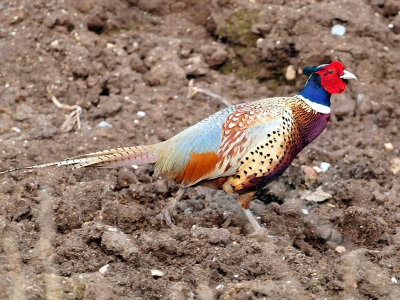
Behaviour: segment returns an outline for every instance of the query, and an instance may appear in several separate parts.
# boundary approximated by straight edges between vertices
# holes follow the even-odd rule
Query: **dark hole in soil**
[[[109,89],[107,88],[102,88],[104,89],[100,92],[99,96],[109,96]]]
[[[100,35],[101,34],[102,34],[104,30],[104,26],[96,24],[88,24],[87,27],[89,31],[95,32],[95,33]]]

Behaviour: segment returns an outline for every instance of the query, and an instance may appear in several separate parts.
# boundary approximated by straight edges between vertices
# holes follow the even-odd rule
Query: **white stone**
[[[288,81],[294,80],[296,77],[296,71],[293,65],[289,65],[286,70],[285,76]]]
[[[112,124],[109,123],[105,121],[101,121],[96,127],[101,127],[99,128],[104,127],[112,128]]]
[[[257,48],[261,48],[262,46],[262,44],[264,40],[263,38],[258,38],[256,42],[256,46]]]
[[[145,117],[146,115],[147,114],[143,111],[138,111],[137,114],[138,117]]]
[[[343,246],[337,246],[335,249],[336,252],[341,253],[345,252],[346,250],[347,249]]]
[[[326,162],[321,162],[320,164],[320,168],[322,172],[326,172],[331,166],[331,164]]]
[[[108,271],[109,265],[110,264],[107,264],[105,265],[99,269],[99,272],[103,275]]]
[[[390,152],[393,151],[394,147],[392,143],[384,143],[384,146],[386,150]]]
[[[315,173],[319,173],[318,174],[322,172],[321,168],[317,166],[313,166],[313,169],[317,172]]]
[[[343,36],[345,34],[346,30],[346,29],[343,25],[337,24],[338,25],[334,25],[331,29],[331,34],[334,35]]]
[[[155,269],[152,269],[151,271],[151,275],[154,277],[161,277],[165,275],[165,273],[163,271]]]
[[[306,215],[310,214],[309,213],[309,211],[308,210],[303,208],[302,210],[301,208],[302,213]]]
[[[53,48],[57,48],[59,45],[59,41],[57,40],[53,40],[55,41],[51,42],[50,46]]]

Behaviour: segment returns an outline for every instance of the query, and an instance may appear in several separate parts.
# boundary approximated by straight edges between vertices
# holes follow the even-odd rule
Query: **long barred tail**
[[[50,167],[58,167],[65,166],[71,169],[76,169],[86,167],[98,167],[109,168],[135,165],[150,163],[155,163],[157,159],[153,149],[155,145],[150,145],[148,146],[140,146],[116,148],[82,155],[66,159],[62,161],[58,162],[26,167],[12,169],[0,172],[2,174],[22,170],[29,170]]]

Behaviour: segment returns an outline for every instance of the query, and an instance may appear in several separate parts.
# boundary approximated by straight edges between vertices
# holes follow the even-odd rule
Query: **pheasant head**
[[[333,94],[340,94],[345,90],[346,84],[344,80],[353,79],[357,79],[355,75],[345,70],[343,64],[338,61],[334,61],[331,63],[322,65],[315,67],[307,67],[303,69],[303,74],[310,76],[305,87],[298,95],[300,97],[306,101],[312,108],[321,113],[330,113],[330,96]]]

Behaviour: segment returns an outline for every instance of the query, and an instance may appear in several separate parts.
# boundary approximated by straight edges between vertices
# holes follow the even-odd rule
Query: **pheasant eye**
[[[328,69],[328,73],[331,74],[333,73],[333,70],[332,69]]]

